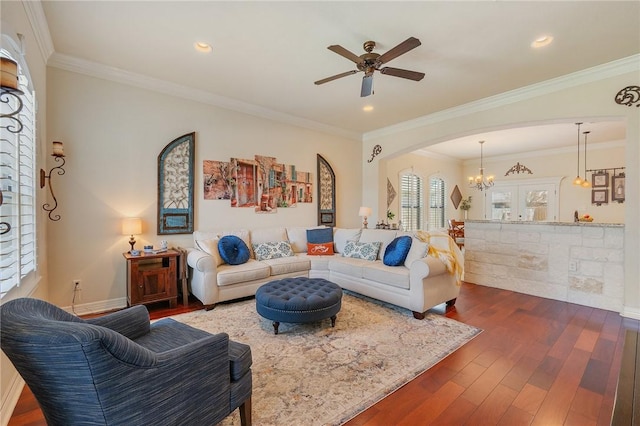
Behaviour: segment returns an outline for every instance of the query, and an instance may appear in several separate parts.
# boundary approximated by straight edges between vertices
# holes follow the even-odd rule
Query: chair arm
[[[203,272],[215,272],[217,268],[216,264],[213,257],[203,251],[196,249],[189,249],[188,251],[187,262],[189,266],[198,271]]]
[[[147,308],[143,305],[138,305],[99,317],[86,320],[88,323],[110,329],[115,331],[130,339],[135,339],[149,333],[150,329],[150,318]]]

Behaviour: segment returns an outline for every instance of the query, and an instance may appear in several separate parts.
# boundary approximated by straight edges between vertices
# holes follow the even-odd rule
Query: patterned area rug
[[[177,320],[211,333],[226,332],[234,340],[251,345],[253,361],[252,419],[254,425],[337,425],[342,424],[425,371],[477,335],[481,330],[435,314],[430,314],[422,321],[414,319],[410,311],[371,299],[345,292],[335,328],[331,328],[329,320],[306,324],[280,324],[279,335],[274,335],[272,322],[261,317],[256,312],[254,299],[219,305],[211,312],[199,311],[173,316]],[[241,424],[237,410],[221,424],[227,426]]]

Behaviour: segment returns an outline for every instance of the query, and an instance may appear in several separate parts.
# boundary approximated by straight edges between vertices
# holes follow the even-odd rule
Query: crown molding
[[[371,141],[383,137],[449,120],[530,99],[569,88],[632,72],[639,72],[640,55],[633,55],[628,57],[548,80],[482,99],[390,126],[362,134],[363,142]]]
[[[45,63],[47,63],[49,59],[54,52],[54,48],[45,14],[40,1],[22,1],[27,17],[33,30],[38,47]]]
[[[98,63],[54,52],[48,62],[49,66],[72,72],[128,85],[210,105],[282,123],[333,135],[360,142],[362,138],[360,134],[310,120],[305,119],[229,98],[217,95],[201,90],[154,78]]]

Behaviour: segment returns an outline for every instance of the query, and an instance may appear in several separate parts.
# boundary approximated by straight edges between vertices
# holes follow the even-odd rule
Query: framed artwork
[[[625,201],[625,174],[621,174],[616,176],[612,176],[611,183],[612,191],[611,196],[611,200],[621,203]]]
[[[319,154],[317,154],[318,191],[318,225],[323,225],[332,227],[336,225],[336,197],[335,199],[336,193],[336,181],[335,174],[330,164]]]
[[[195,147],[195,132],[184,135],[174,140],[165,147],[158,156],[158,184],[157,235],[172,234],[182,234],[193,233],[194,227],[194,169]]]
[[[457,210],[459,205],[462,200],[462,195],[457,185],[456,185],[453,190],[450,197],[455,209]]]
[[[605,187],[604,188],[608,187],[609,181],[609,174],[606,172],[597,172],[592,174],[592,187],[596,188],[601,187]]]
[[[608,189],[593,189],[592,192],[592,204],[598,205],[599,206],[602,204],[607,204],[608,202]]]

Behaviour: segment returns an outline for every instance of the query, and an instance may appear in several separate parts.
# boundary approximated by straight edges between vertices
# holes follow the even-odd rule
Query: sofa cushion
[[[266,264],[250,258],[246,263],[239,265],[222,265],[218,268],[217,279],[218,286],[223,286],[252,281],[266,278],[270,276],[270,267]]]
[[[351,276],[357,278],[363,278],[363,269],[370,267],[374,262],[362,259],[342,257],[334,257],[329,263],[328,267],[331,272],[335,272]]]
[[[334,237],[334,252],[341,253],[343,252],[347,241],[358,241],[361,233],[361,229],[351,229],[335,228]]]
[[[284,241],[288,241],[287,233],[285,227],[276,227],[272,228],[255,229],[251,231],[251,244],[258,244],[263,243]]]
[[[410,267],[413,262],[420,259],[424,258],[427,254],[428,247],[428,243],[421,241],[414,237],[408,254],[404,262],[405,266]]]
[[[224,263],[223,259],[220,255],[218,247],[219,239],[217,236],[216,238],[201,240],[196,240],[195,243],[196,247],[213,257],[215,265],[219,266]]]
[[[391,266],[403,266],[412,244],[412,238],[409,236],[401,236],[395,238],[386,248],[383,258],[384,265]]]
[[[296,253],[305,253],[307,250],[307,229],[313,229],[324,228],[324,226],[320,226],[318,227],[292,227],[286,229],[288,240],[290,243],[295,254]]]
[[[346,245],[342,254],[345,257],[362,259],[372,261],[376,261],[381,244],[380,242],[371,242],[363,243],[351,241],[348,241]]]
[[[333,228],[327,227],[328,228],[314,229],[307,230],[307,242],[313,244],[317,244],[333,242]]]
[[[274,242],[267,242],[255,244],[255,242],[252,246],[255,254],[256,260],[260,261],[264,260],[295,256],[288,241],[276,241]]]
[[[309,260],[306,256],[299,256],[285,257],[266,260],[262,262],[270,267],[270,274],[271,276],[300,272],[309,271],[311,264]]]
[[[325,255],[325,256],[334,254],[334,247],[333,242],[328,242],[324,243],[315,244],[309,243],[307,245],[307,254],[312,256],[315,255]]]
[[[382,259],[385,253],[387,247],[395,238],[397,234],[397,231],[390,230],[372,229],[363,229],[358,242],[364,243],[375,242],[380,242],[381,246],[378,255],[378,259]]]
[[[396,288],[409,289],[410,287],[410,274],[409,269],[403,266],[396,267],[384,265],[380,262],[375,262],[362,269],[363,278],[369,280],[379,283],[385,284]]]
[[[232,235],[228,235],[221,238],[218,242],[218,249],[223,260],[230,265],[239,265],[248,261],[250,257],[249,249],[244,241],[239,237]]]

